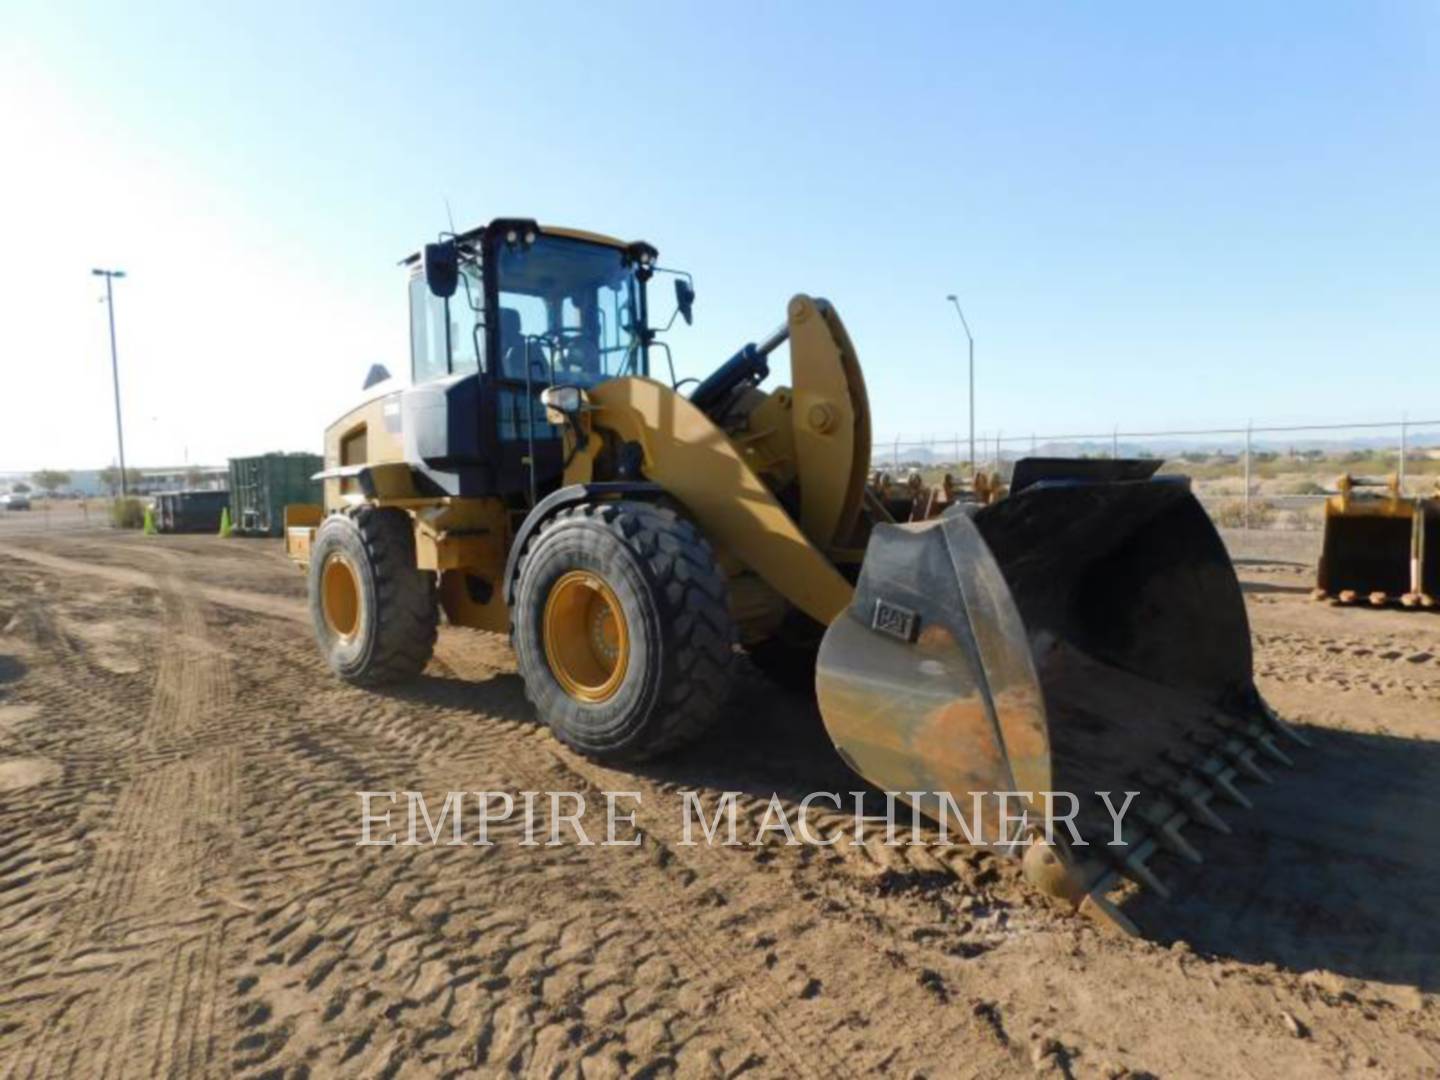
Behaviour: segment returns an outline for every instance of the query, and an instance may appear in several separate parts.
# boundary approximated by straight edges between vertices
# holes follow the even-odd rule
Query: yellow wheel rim
[[[321,580],[322,611],[328,628],[341,639],[351,639],[358,629],[360,605],[360,589],[358,577],[350,561],[336,552],[328,557],[322,569]]]
[[[630,645],[626,620],[615,592],[600,578],[591,572],[578,570],[565,573],[549,590],[543,614],[543,640],[548,667],[565,692],[577,700],[592,704],[607,701],[618,691],[627,671]]]

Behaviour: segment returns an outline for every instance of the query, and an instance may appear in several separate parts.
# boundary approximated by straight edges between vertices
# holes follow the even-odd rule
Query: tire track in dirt
[[[436,1072],[464,1065],[538,1073],[587,1063],[615,1045],[666,1047],[656,1061],[696,1063],[714,1048],[714,1028],[685,1028],[643,994],[618,989],[651,980],[666,996],[689,1001],[698,987],[742,1015],[759,1007],[830,1043],[857,1072],[873,1067],[906,1072],[905,1042],[924,1043],[925,1031],[865,1031],[866,1014],[891,1018],[916,1008],[892,979],[876,973],[877,958],[915,976],[909,994],[960,995],[975,1007],[947,1014],[948,1035],[977,1048],[976,1074],[1006,1074],[1029,1069],[1024,1026],[1001,1027],[993,990],[943,966],[946,954],[974,943],[966,932],[898,916],[894,901],[858,899],[847,881],[813,873],[780,848],[770,868],[791,867],[769,890],[736,880],[755,876],[748,860],[715,851],[715,861],[697,868],[686,851],[660,843],[651,862],[603,877],[567,851],[548,856],[549,878],[531,862],[465,850],[384,851],[371,860],[363,885],[308,898],[278,913],[277,955],[261,966],[248,993],[254,998],[256,1072],[294,1063],[298,1047],[322,1048],[316,1059],[345,1069],[391,1071],[414,1065]],[[587,762],[570,762],[544,731],[520,719],[512,673],[490,648],[472,649],[471,636],[446,631],[431,677],[422,692],[375,697],[337,690],[314,700],[317,715],[350,708],[374,726],[365,738],[379,744],[332,755],[341,772],[383,755],[397,759],[395,778],[423,774],[417,789],[546,787],[660,790],[674,781],[590,771]],[[782,904],[854,905],[854,913],[838,915],[869,930],[847,949],[864,981],[826,975],[834,948],[800,948],[792,961],[783,934],[809,919],[765,910],[765,897]],[[790,1038],[804,1066],[768,1052],[770,1037],[732,1016],[721,1042],[740,1053],[739,1065],[758,1074],[825,1071],[829,1062],[801,1038]],[[820,994],[853,994],[859,1007],[838,1024],[833,1016],[806,1028],[803,1003],[811,979],[822,983]],[[658,892],[693,921],[678,930],[634,899]],[[883,887],[917,892],[916,907],[930,902],[923,876],[899,870]],[[383,928],[339,911],[378,905],[393,925]],[[298,997],[310,988],[329,996],[318,1024]],[[354,851],[332,841],[332,872],[353,866]],[[590,1016],[618,1033],[606,1045],[591,1038]],[[486,884],[483,899],[453,880],[466,871]],[[1073,930],[1050,935],[1062,958],[1075,948]],[[582,936],[593,954],[572,961],[565,942]],[[735,955],[753,947],[766,968],[751,970]],[[637,937],[628,920],[639,917],[658,925]],[[635,1061],[611,1058],[616,1071],[642,1071]],[[340,813],[335,826],[353,836],[357,824]],[[568,907],[553,909],[548,894],[564,890]],[[596,906],[619,914],[610,922],[588,913]],[[916,1061],[944,1060],[933,1044]],[[584,873],[600,882],[580,888]],[[734,1056],[713,1061],[735,1067]],[[723,969],[708,982],[702,972]]]
[[[768,834],[766,850],[744,854],[703,843],[687,846],[677,811],[681,790],[695,786],[643,779],[633,773],[601,766],[562,747],[542,726],[531,727],[529,748],[538,758],[556,761],[571,780],[566,786],[596,797],[605,791],[641,789],[650,806],[636,815],[648,843],[655,846],[653,865],[690,898],[683,916],[666,904],[651,912],[671,939],[684,943],[684,951],[726,977],[735,986],[731,996],[745,1002],[744,1014],[763,1043],[796,1051],[786,1055],[787,1070],[847,1076],[865,1048],[862,1041],[837,1049],[836,1031],[815,1039],[806,1021],[783,1023],[775,1020],[821,993],[821,981],[810,974],[820,966],[778,961],[771,951],[758,966],[744,953],[792,938],[815,922],[791,874],[767,873],[756,861],[769,862],[777,853],[778,835]],[[852,994],[869,983],[873,959],[863,947],[829,951],[825,974]],[[438,655],[449,670],[478,681],[507,669],[464,648],[465,637],[456,635],[443,645]],[[922,849],[897,849],[876,843],[839,848],[832,862],[844,863],[857,858],[905,868],[908,854]],[[746,796],[736,804],[752,836],[771,807],[769,800]],[[854,817],[814,814],[819,835],[848,833]],[[922,1011],[928,1003],[917,980],[912,1006]],[[780,798],[792,821],[799,809],[797,800]],[[947,868],[931,856],[923,869],[944,872]],[[670,796],[669,805],[657,808],[655,795]],[[885,993],[891,1005],[897,1004],[893,985]],[[742,938],[739,927],[752,932]]]
[[[110,787],[131,772],[131,766],[120,766],[140,744],[131,702],[135,682],[89,664],[83,650],[62,630],[51,609],[51,596],[43,588],[50,573],[0,559],[6,571],[6,600],[14,604],[8,617],[0,615],[0,648],[20,650],[30,667],[25,677],[7,688],[17,720],[0,734],[11,751],[64,763],[60,779],[27,791],[11,802],[0,796],[0,860],[0,972],[17,972],[13,980],[0,980],[0,994],[13,987],[29,986],[55,959],[64,942],[60,933],[37,933],[37,928],[57,924],[83,893],[94,844],[89,836],[114,802]]]
[[[819,848],[826,856],[813,861],[814,848],[788,849],[773,831],[759,850],[713,847],[704,840],[688,846],[678,812],[681,784],[646,782],[623,770],[607,768],[573,753],[541,728],[534,740],[539,751],[559,761],[572,779],[566,786],[590,794],[631,789],[644,792],[648,805],[635,818],[655,852],[650,864],[687,903],[674,909],[665,903],[651,911],[670,938],[730,985],[730,1001],[744,1005],[742,1014],[763,1045],[784,1048],[785,1074],[851,1076],[894,1065],[897,1047],[884,1047],[883,1055],[862,1036],[872,1016],[888,1011],[922,1017],[935,1002],[927,994],[926,967],[916,966],[910,986],[888,982],[883,992],[873,991],[875,919],[862,910],[851,920],[844,916],[856,896],[845,886],[821,900],[825,865],[840,868],[845,885],[854,883],[855,875],[888,883],[914,879],[909,863],[922,848],[890,848],[880,842],[847,844],[854,819],[815,813],[815,834],[840,838],[838,848]],[[786,947],[819,927],[815,900],[828,916],[830,941],[823,958],[788,955]],[[740,835],[752,835],[770,812],[770,801],[749,796],[739,799]],[[929,941],[915,948],[913,940],[891,936],[888,963],[932,962]],[[837,1023],[817,998],[826,993],[845,995],[845,1019]],[[945,879],[949,892],[956,886],[948,867],[929,855],[921,873]],[[950,936],[979,937],[974,923],[950,927]],[[781,806],[795,822],[799,802],[778,794]],[[982,1046],[990,1040],[980,1024],[970,1025]],[[816,1001],[814,1017],[806,1017],[810,1001]]]
[[[835,843],[820,849],[826,858],[851,865],[856,872],[866,876],[885,871],[951,875],[970,889],[975,886],[976,851],[958,845],[948,848],[938,844],[939,832],[923,819],[915,823],[913,835],[920,843],[908,846],[888,846],[882,829],[867,828],[860,843],[855,840],[853,793],[868,786],[841,765],[826,740],[785,740],[783,731],[769,741],[765,757],[769,759],[766,780],[774,785],[770,792],[733,791],[733,781],[756,779],[745,775],[745,767],[760,764],[753,748],[715,747],[724,758],[749,756],[745,765],[728,760],[730,788],[667,777],[664,765],[642,771],[648,788],[678,802],[687,790],[712,801],[727,793],[734,794],[739,834],[755,836],[771,810],[770,795],[774,795],[792,823],[799,818],[800,804],[809,789],[795,783],[795,773],[828,783],[840,798],[840,809],[825,800],[812,803],[805,815],[814,836]],[[450,634],[439,646],[431,671],[442,672],[455,682],[446,695],[458,704],[464,703],[465,689],[499,676],[517,687],[513,702],[494,702],[503,715],[521,714],[527,718],[516,722],[487,716],[487,724],[534,739],[550,753],[561,756],[572,773],[592,767],[584,758],[565,750],[533,716],[519,689],[513,658],[496,637],[459,632]],[[761,704],[783,694],[761,677],[742,677],[741,694]],[[612,783],[636,783],[635,774],[610,770],[607,775]],[[771,831],[763,835],[766,847],[783,846],[783,834]],[[802,723],[813,718],[805,716],[813,706],[798,699],[794,701]],[[834,759],[830,768],[818,764],[828,758]],[[900,833],[911,835],[902,820]],[[867,814],[878,808],[867,803]]]
[[[310,911],[382,907],[399,891],[438,887],[422,868],[432,859],[453,859],[445,848],[384,853],[402,868],[392,878],[376,867],[359,882],[329,882],[275,914],[273,891],[300,874],[352,877],[358,816],[354,791],[383,778],[383,790],[518,790],[524,788],[598,790],[581,759],[567,759],[548,732],[534,724],[504,652],[471,633],[445,630],[435,663],[420,689],[365,695],[331,682],[305,646],[270,631],[249,633],[243,617],[231,625],[251,653],[242,669],[260,677],[252,693],[271,695],[271,714],[304,714],[304,732],[266,739],[256,763],[270,782],[270,817],[306,823],[287,843],[266,845],[269,866],[249,869],[239,900],[263,912],[266,923],[289,917],[275,940],[257,930],[241,952],[263,952],[250,974],[248,1015],[261,1017],[236,1047],[243,1067],[267,1070],[286,1060],[308,1007],[295,995],[334,985],[357,966],[343,943],[353,931],[316,918]],[[685,921],[667,925],[670,909],[640,911],[629,905],[635,916],[659,924],[666,962],[693,980],[696,969],[718,971],[717,992],[739,1003],[734,1016],[761,1018],[740,1023],[757,1061],[784,1062],[781,1072],[846,1071],[845,1058],[787,1027],[771,1028],[770,1014],[793,999],[808,1000],[810,978],[789,961],[774,967],[762,947],[751,941],[720,951]],[[755,873],[749,861],[715,863],[704,876],[662,844],[639,878],[630,864],[623,880],[601,885],[608,906],[629,895],[690,896],[686,909],[719,904],[713,935],[719,942],[734,939],[739,906],[726,899],[725,877]],[[966,896],[960,901],[974,915],[950,930],[967,939],[955,948],[968,955],[1010,917],[1006,902]],[[448,1059],[468,1037],[446,1004],[440,1023],[423,1033],[427,1065]],[[408,1053],[377,1041],[347,1045],[331,1064],[367,1068]],[[899,860],[901,879],[917,875],[906,849],[879,848],[879,857],[859,846],[854,851],[869,880],[880,870],[870,859]],[[483,912],[471,895],[452,895],[429,916],[450,925]],[[562,877],[596,877],[593,863],[572,863],[571,850],[560,849],[538,865]],[[772,874],[764,898],[786,908],[796,905],[789,876]],[[525,1062],[551,1044],[533,1032],[512,1037]],[[512,883],[528,883],[537,875],[533,859],[500,871]],[[365,998],[408,1000],[403,984],[380,990],[372,973]],[[371,1008],[370,1028],[393,1028],[392,1006]],[[338,993],[336,1024],[355,1010],[355,994]],[[336,1035],[304,1025],[303,1038],[334,1046]],[[630,774],[615,774],[620,789],[656,788]],[[317,801],[327,801],[338,810],[327,822],[314,822]],[[856,946],[854,976],[864,978],[865,948]],[[746,814],[756,820],[769,803],[751,799]],[[654,951],[653,931],[629,951]],[[301,941],[298,960],[282,951],[294,937]],[[563,1041],[569,1061],[586,1049]],[[428,936],[424,922],[401,937]],[[501,860],[486,851],[473,858],[490,864]],[[535,908],[535,897],[520,890],[521,902]],[[517,825],[494,830],[502,842]],[[758,994],[750,985],[757,978],[769,989]],[[923,990],[923,970],[916,968],[915,986]],[[415,1006],[405,1005],[395,1016],[409,1016]],[[836,814],[835,828],[851,819]],[[917,989],[917,1008],[928,1002]]]
[[[157,673],[141,728],[142,737],[162,763],[140,775],[124,788],[112,812],[110,833],[114,841],[100,845],[92,875],[96,913],[128,911],[142,889],[141,872],[168,893],[187,895],[194,890],[201,864],[195,857],[201,823],[222,829],[230,825],[234,795],[234,749],[224,747],[200,749],[196,746],[206,733],[223,727],[234,697],[228,662],[209,638],[201,600],[179,579],[166,571],[156,581],[162,598],[164,635],[156,650]]]
[[[196,932],[183,933],[158,949],[136,947],[116,953],[79,953],[71,958],[85,978],[80,987],[69,990],[12,1062],[6,1076],[45,1078],[79,1076],[173,1076],[218,1074],[225,1056],[223,1042],[215,1033],[224,1027],[219,995],[214,992],[217,974],[223,963],[223,930],[218,920]]]
[[[302,702],[309,718],[303,740],[274,743],[263,764],[271,792],[310,819],[267,847],[273,871],[252,873],[239,900],[258,909],[241,950],[246,991],[236,1063],[243,1070],[280,1068],[293,1042],[331,1046],[321,1060],[348,1071],[376,1069],[417,1056],[430,1067],[458,1060],[546,1075],[550,1065],[635,1052],[627,1047],[659,1046],[688,1059],[718,1055],[735,1067],[767,1061],[770,1074],[807,1075],[848,1070],[819,1043],[770,1025],[732,964],[682,923],[656,925],[655,911],[627,909],[627,895],[655,895],[657,870],[667,896],[680,887],[657,855],[591,851],[573,846],[526,851],[499,828],[494,849],[422,848],[356,852],[356,776],[386,776],[386,785],[436,791],[435,778],[454,776],[467,790],[570,786],[576,779],[544,746],[550,737],[523,721],[487,721],[460,707],[390,701],[315,680],[291,649],[280,647],[248,667],[267,671],[266,685]],[[327,874],[324,885],[298,899],[271,893],[298,869]],[[474,928],[506,909],[507,896],[527,928],[513,937],[500,923],[482,939]],[[698,1019],[664,1006],[665,989],[696,998]],[[586,892],[606,895],[603,916],[575,913],[573,904]],[[622,1035],[602,1035],[586,1025],[612,1013],[623,1014]],[[334,997],[317,1025],[306,1004],[327,990]],[[354,913],[379,909],[394,925],[358,924]],[[723,1015],[694,987],[708,984],[729,1003]],[[441,949],[449,935],[463,932],[466,949]],[[471,871],[486,879],[488,894],[475,895]],[[499,697],[518,703],[519,688],[506,686]],[[352,984],[363,973],[368,992],[360,994]],[[737,1060],[732,1046],[750,1047]],[[293,670],[278,676],[277,661]],[[342,726],[340,708],[353,714]]]
[[[76,555],[60,555],[39,551],[24,545],[0,543],[0,554],[68,574],[78,573],[103,578],[116,583],[136,588],[154,588],[154,578],[150,573],[128,567],[89,561],[82,556],[88,547],[104,549],[102,544],[91,542],[72,542],[66,546]],[[309,622],[304,602],[281,595],[271,595],[247,590],[191,582],[187,587],[208,602],[295,622]],[[142,557],[173,553],[159,549],[137,550]]]
[[[163,571],[156,578],[132,570],[122,575],[125,583],[159,590],[163,609],[155,678],[146,710],[132,709],[109,719],[129,723],[128,738],[114,739],[83,710],[94,677],[50,688],[42,696],[85,724],[84,739],[98,735],[95,759],[74,770],[96,787],[73,785],[59,793],[62,801],[83,801],[84,890],[70,890],[63,898],[69,931],[54,952],[0,989],[23,1007],[24,1052],[13,1057],[7,1075],[132,1075],[154,1071],[190,1073],[217,1059],[217,1032],[224,1024],[219,1002],[226,911],[196,899],[211,869],[204,855],[213,838],[233,828],[235,748],[205,743],[222,729],[233,698],[228,664],[209,639],[203,603],[181,578]],[[79,673],[74,651],[59,647],[52,672],[33,672],[37,677],[71,679]],[[30,835],[31,849],[55,846],[52,838]],[[22,916],[14,929],[33,934],[37,928]]]

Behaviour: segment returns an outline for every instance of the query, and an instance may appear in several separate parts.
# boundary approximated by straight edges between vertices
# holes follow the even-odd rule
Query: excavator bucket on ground
[[[1288,760],[1279,742],[1292,734],[1267,708],[1254,687],[1248,621],[1238,581],[1218,535],[1184,478],[1154,478],[1155,461],[1068,461],[1027,459],[1017,464],[1009,495],[989,506],[957,506],[935,520],[874,528],[852,604],[825,633],[817,665],[817,692],[826,728],[844,759],[872,784],[896,793],[957,837],[955,813],[981,828],[973,840],[1024,854],[1027,873],[1043,889],[1077,904],[1091,901],[1124,926],[1126,920],[1103,898],[1122,875],[1167,895],[1147,860],[1162,849],[1193,861],[1202,857],[1180,830],[1190,822],[1229,831],[1211,803],[1248,804],[1236,781],[1267,779],[1265,769]],[[1122,817],[1120,846],[1106,798],[1118,813],[1129,791],[1138,793]],[[1057,824],[1049,841],[1031,842],[1048,813]],[[1074,834],[1058,818],[1072,815]]]
[[[1397,601],[1413,606],[1423,603],[1425,508],[1421,501],[1402,496],[1395,476],[1383,481],[1345,476],[1340,477],[1337,493],[1326,499],[1323,544],[1317,571],[1315,598],[1344,603],[1366,601],[1377,606]],[[1384,492],[1363,489],[1384,487]],[[1430,558],[1440,558],[1440,551]],[[1434,597],[1433,586],[1428,595]]]

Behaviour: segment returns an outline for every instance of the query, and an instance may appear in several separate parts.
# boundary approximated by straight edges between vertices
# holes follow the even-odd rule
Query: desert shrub
[[[1244,525],[1244,509],[1243,502],[1235,500],[1228,500],[1211,508],[1211,515],[1217,526],[1228,528],[1237,528]]]
[[[138,529],[143,527],[144,517],[144,506],[140,499],[132,497],[116,498],[112,503],[110,511],[111,523],[112,527]]]
[[[1218,526],[1228,528],[1241,528],[1246,526],[1246,513],[1243,499],[1225,501],[1212,509],[1211,516]],[[1259,529],[1270,528],[1276,523],[1277,507],[1271,502],[1264,500],[1251,500],[1249,516],[1249,527]]]
[[[1252,500],[1250,511],[1250,527],[1262,529],[1274,527],[1278,513],[1276,505],[1266,500]]]
[[[1320,484],[1312,480],[1298,480],[1281,486],[1281,494],[1292,495],[1321,495],[1325,493],[1325,488]]]
[[[1316,505],[1292,511],[1293,522],[1289,527],[1299,531],[1318,531],[1323,528],[1324,516],[1323,504]]]

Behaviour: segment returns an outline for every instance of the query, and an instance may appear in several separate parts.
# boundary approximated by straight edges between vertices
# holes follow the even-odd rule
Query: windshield
[[[498,256],[500,376],[524,381],[528,377],[537,382],[591,386],[618,375],[649,375],[641,334],[641,285],[619,249],[567,238],[541,235],[527,248],[502,244]]]

